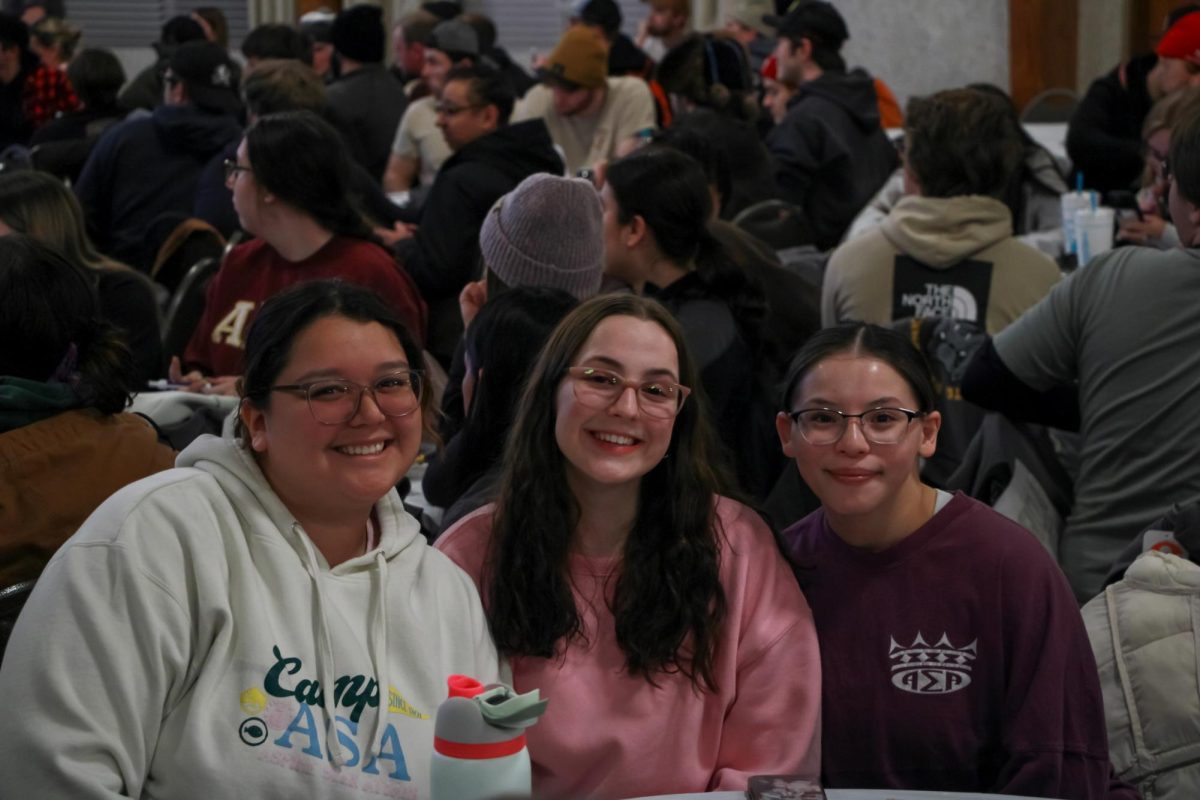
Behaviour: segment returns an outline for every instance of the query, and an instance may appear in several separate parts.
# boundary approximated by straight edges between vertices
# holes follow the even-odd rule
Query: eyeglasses
[[[1160,162],[1160,168],[1163,183],[1168,182],[1173,178],[1169,160],[1167,157],[1163,157]]]
[[[249,174],[253,174],[252,168],[240,165],[233,159],[225,159],[223,162],[224,178],[227,184],[233,180],[236,175],[240,172],[245,172]]]
[[[898,408],[875,408],[859,414],[848,414],[834,409],[816,408],[789,412],[788,415],[798,427],[802,437],[809,443],[817,446],[835,444],[845,434],[850,419],[859,418],[862,434],[869,443],[885,445],[899,443],[903,438],[912,420],[924,416],[924,412]]]
[[[434,105],[435,114],[452,117],[469,110],[474,110],[480,108],[480,105],[457,106],[439,102]]]
[[[381,413],[389,417],[400,417],[408,415],[419,408],[422,395],[421,372],[414,370],[405,370],[386,375],[366,386],[342,379],[326,379],[300,384],[271,386],[271,391],[303,393],[306,397],[310,412],[318,424],[335,425],[347,422],[358,413],[364,392],[369,392]]]
[[[668,419],[677,415],[691,390],[687,387],[668,381],[633,381],[610,371],[589,367],[576,366],[568,368],[567,372],[571,379],[575,396],[580,403],[590,408],[605,409],[617,402],[629,387],[635,390],[639,410],[651,418]]]

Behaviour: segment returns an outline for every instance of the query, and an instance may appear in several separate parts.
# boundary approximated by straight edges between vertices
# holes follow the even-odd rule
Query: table
[[[1037,800],[1033,798],[1013,795],[985,794],[965,792],[943,792],[914,790],[874,789],[826,789],[827,800]],[[632,800],[744,800],[746,793],[737,791],[723,791],[719,792],[672,794],[638,798]]]

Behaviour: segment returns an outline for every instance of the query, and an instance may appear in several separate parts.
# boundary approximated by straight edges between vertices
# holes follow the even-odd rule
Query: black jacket
[[[1117,67],[1091,84],[1084,98],[1076,108],[1069,123],[1066,146],[1075,170],[1083,173],[1085,186],[1101,191],[1130,189],[1142,172],[1141,129],[1152,105],[1145,79],[1157,62],[1157,56],[1151,53],[1137,57]]]
[[[387,165],[395,135],[408,100],[401,85],[380,65],[372,64],[340,77],[327,87],[327,102],[334,115],[343,123],[342,129],[352,140],[351,153],[377,181],[381,180]]]
[[[775,160],[776,180],[782,197],[802,209],[813,232],[816,245],[824,251],[837,245],[848,225],[899,165],[898,154],[881,127],[873,79],[861,69],[846,72],[826,72],[816,79],[802,83],[790,102],[787,115],[768,135],[767,146]]]
[[[154,260],[153,246],[147,242],[147,232],[158,217],[176,215],[181,219],[191,216],[200,174],[208,160],[241,136],[241,127],[235,117],[210,113],[192,106],[161,105],[150,115],[132,117],[106,131],[94,148],[75,187],[92,238],[101,251],[125,263],[146,270]]]
[[[423,208],[417,233],[413,239],[402,242],[398,248],[399,253],[426,300],[430,302],[445,298],[455,298],[467,282],[478,278],[478,234],[487,213],[498,198],[513,189],[528,176],[540,172],[562,174],[563,166],[544,123],[539,119],[509,125],[472,142],[451,156],[440,169]]]
[[[396,254],[417,284],[430,312],[427,348],[444,364],[449,365],[463,327],[457,301],[458,294],[467,283],[480,277],[479,232],[486,215],[498,198],[512,190],[529,175],[544,171],[561,175],[564,169],[543,120],[535,119],[507,126],[473,141],[452,155],[441,167],[423,206],[416,236],[398,243]]]

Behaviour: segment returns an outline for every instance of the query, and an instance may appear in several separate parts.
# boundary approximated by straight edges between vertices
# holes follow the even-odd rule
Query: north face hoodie
[[[994,335],[1049,292],[1062,275],[1055,261],[1012,237],[1011,211],[1000,201],[982,196],[939,198],[908,196],[900,201],[878,228],[845,243],[834,252],[827,267],[822,290],[822,324],[827,326],[846,321],[864,321],[883,325],[908,317],[948,317],[973,321]]]

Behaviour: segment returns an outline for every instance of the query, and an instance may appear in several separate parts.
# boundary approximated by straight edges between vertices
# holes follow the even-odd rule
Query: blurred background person
[[[18,171],[0,174],[0,235],[24,234],[51,247],[70,263],[84,269],[97,291],[100,315],[122,333],[133,357],[133,374],[139,388],[144,388],[146,381],[160,377],[164,369],[157,301],[151,281],[133,269],[98,253],[86,235],[81,210],[76,199],[62,183],[49,175],[35,171]]]
[[[123,335],[101,312],[92,271],[75,265],[48,246],[21,235],[0,236],[0,380],[0,586],[36,578],[55,551],[107,497],[127,484],[173,466],[175,453],[159,441],[154,427],[143,417],[123,412],[131,396],[142,387]]]
[[[79,102],[78,108],[51,120],[34,132],[29,144],[37,149],[34,155],[34,166],[71,182],[77,181],[89,155],[102,134],[125,117],[126,111],[118,103],[118,94],[125,81],[125,72],[116,56],[107,49],[84,48],[67,65],[67,75]]]

